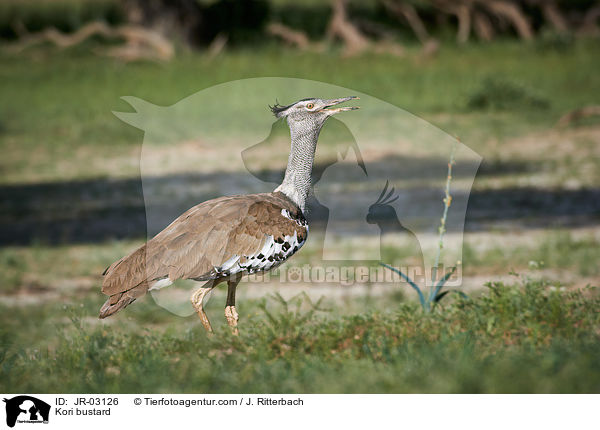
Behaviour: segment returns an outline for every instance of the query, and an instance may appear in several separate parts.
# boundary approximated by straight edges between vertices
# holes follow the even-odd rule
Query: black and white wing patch
[[[224,277],[240,273],[245,274],[251,274],[270,270],[280,265],[294,254],[305,244],[309,230],[308,224],[304,218],[293,218],[287,210],[281,209],[281,215],[290,220],[294,221],[299,229],[294,229],[293,235],[280,236],[276,239],[274,235],[266,235],[262,248],[253,254],[249,255],[235,255],[230,258],[221,265],[214,268],[211,277]],[[298,230],[304,231],[304,234],[298,235]]]

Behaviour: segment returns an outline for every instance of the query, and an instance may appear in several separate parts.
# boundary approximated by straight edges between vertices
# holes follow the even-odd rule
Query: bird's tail
[[[100,310],[99,317],[101,320],[119,311],[127,306],[137,299],[129,296],[125,293],[119,293],[109,297]]]

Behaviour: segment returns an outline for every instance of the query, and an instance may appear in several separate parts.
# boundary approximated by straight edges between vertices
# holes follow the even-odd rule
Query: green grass
[[[26,247],[22,246],[6,247],[0,248],[0,293],[15,293],[34,289],[45,290],[60,289],[64,286],[65,280],[77,279],[80,286],[77,290],[82,291],[81,283],[84,279],[95,288],[100,281],[98,275],[115,260],[139,246],[139,242],[121,242],[108,242],[98,245],[53,246],[38,244]]]
[[[6,309],[2,311],[0,370],[3,391],[68,392],[356,392],[556,393],[600,391],[600,315],[597,311],[600,301],[596,288],[566,293],[545,283],[526,280],[515,285],[489,284],[488,292],[472,299],[450,301],[429,315],[423,314],[414,303],[401,304],[392,312],[374,312],[338,317],[335,310],[317,311],[299,298],[286,303],[278,300],[254,304],[257,312],[243,316],[240,338],[232,337],[224,327],[208,338],[197,321],[180,319],[161,330],[151,324],[131,326],[123,314],[111,325],[92,324],[81,318],[89,315],[85,305],[64,310],[62,324],[48,329],[49,333],[38,345],[31,345],[38,338],[36,322],[57,310],[42,308],[42,316],[30,309],[16,310],[31,318],[17,318]],[[154,324],[163,317],[146,315]]]
[[[505,246],[492,247],[482,252],[476,251],[467,240],[463,247],[464,273],[468,275],[479,271],[483,268],[488,270],[495,267],[499,271],[505,271],[507,267],[519,270],[533,265],[537,268],[566,269],[573,273],[583,277],[596,277],[600,275],[600,268],[597,263],[600,259],[600,242],[592,236],[588,237],[576,238],[568,231],[562,230],[543,235],[533,246],[518,245],[509,247]]]
[[[93,156],[106,157],[127,153],[142,140],[141,132],[119,121],[111,114],[111,110],[130,110],[129,106],[118,98],[124,95],[134,95],[160,105],[170,105],[191,94],[216,84],[238,79],[268,76],[294,77],[329,82],[373,95],[429,119],[452,134],[461,136],[467,144],[485,155],[486,141],[492,138],[500,140],[552,126],[564,112],[583,105],[597,103],[600,90],[600,78],[596,71],[600,65],[598,45],[582,39],[566,51],[542,50],[533,45],[504,42],[484,46],[475,44],[464,47],[444,46],[437,57],[425,60],[412,47],[405,58],[398,58],[382,55],[344,59],[333,53],[322,55],[266,47],[259,50],[235,50],[214,59],[199,55],[182,54],[169,64],[140,63],[126,64],[113,60],[89,55],[87,46],[65,52],[35,49],[19,57],[1,53],[0,79],[11,84],[0,87],[0,123],[1,148],[10,155],[5,159],[0,180],[6,181],[88,177],[108,174],[105,170],[86,161]],[[510,101],[511,105],[523,103],[520,108],[490,113],[487,109],[475,110],[469,104],[490,79],[523,93],[523,99]],[[530,104],[531,93],[547,102],[547,108],[540,109]],[[507,101],[494,102],[494,93],[486,95],[493,105]]]

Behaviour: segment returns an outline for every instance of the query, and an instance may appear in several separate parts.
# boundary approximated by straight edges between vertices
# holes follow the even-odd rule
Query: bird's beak
[[[349,111],[359,109],[359,107],[355,106],[333,108],[331,107],[353,99],[359,99],[359,97],[353,96],[348,97],[340,98],[325,100],[325,106],[319,111],[328,113],[328,115],[332,115],[341,112],[345,111]]]

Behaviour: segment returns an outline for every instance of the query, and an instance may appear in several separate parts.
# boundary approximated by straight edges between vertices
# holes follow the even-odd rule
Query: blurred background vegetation
[[[551,39],[556,45],[567,44],[574,35],[594,36],[598,34],[597,21],[600,15],[597,2],[593,0],[378,0],[357,1],[347,0],[324,1],[312,0],[295,1],[289,0],[148,0],[6,0],[0,6],[0,37],[8,40],[23,39],[33,33],[52,28],[64,33],[75,33],[91,22],[101,21],[113,26],[128,24],[141,26],[155,31],[175,43],[196,49],[205,48],[218,41],[217,37],[225,38],[227,45],[256,47],[280,39],[301,49],[309,49],[311,44],[338,38],[347,52],[352,54],[368,49],[368,43],[389,42],[392,52],[399,52],[404,44],[418,41],[433,50],[438,40],[454,38],[461,45],[471,40],[488,41],[506,37],[528,40],[539,38]]]
[[[600,392],[598,291],[600,283],[600,2],[589,0],[406,0],[357,1],[33,0],[3,0],[0,9],[0,392],[166,391],[209,392]],[[131,109],[119,97],[131,94],[160,105],[171,105],[197,91],[230,80],[267,76],[285,76],[328,82],[366,93],[399,106],[455,136],[484,157],[470,196],[463,246],[463,282],[470,299],[453,298],[430,315],[423,316],[406,286],[369,283],[355,286],[295,284],[242,286],[238,298],[242,324],[241,339],[231,339],[222,328],[216,338],[207,340],[195,316],[178,319],[145,297],[111,320],[100,322],[95,317],[103,299],[99,291],[103,269],[147,238],[139,161],[143,133],[117,120],[110,112]],[[227,144],[213,152],[194,142],[176,142],[156,161],[156,181],[185,189],[205,178],[228,184],[235,172],[228,171]],[[416,256],[393,241],[382,244],[387,261],[409,262]],[[310,241],[289,264],[301,266],[318,260],[319,247]],[[168,153],[189,154],[200,151],[207,160],[203,166],[180,166]],[[387,172],[397,168],[384,146],[378,154],[367,154]],[[218,323],[224,297],[221,290],[207,307],[212,320]],[[357,238],[342,246],[380,247],[380,243]],[[461,245],[461,237],[448,233],[445,253]],[[198,193],[198,201],[213,197],[211,190]],[[300,292],[308,293],[311,300],[291,299]],[[313,304],[320,296],[326,299],[316,311]]]

